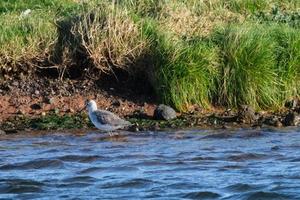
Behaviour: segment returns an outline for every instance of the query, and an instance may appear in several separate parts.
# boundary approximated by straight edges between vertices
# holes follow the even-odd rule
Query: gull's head
[[[89,112],[92,111],[98,110],[97,109],[97,105],[95,101],[93,100],[88,100],[87,103],[87,107]]]

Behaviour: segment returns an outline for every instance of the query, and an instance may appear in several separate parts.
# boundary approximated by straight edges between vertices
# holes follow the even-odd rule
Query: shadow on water
[[[257,129],[249,130],[240,129],[236,130],[185,130],[165,132],[142,132],[138,133],[122,132],[112,137],[101,133],[90,131],[84,134],[62,133],[37,133],[24,135],[0,136],[0,199],[12,199],[16,198],[25,199],[41,198],[52,199],[71,199],[75,197],[79,199],[142,199],[146,198],[155,199],[239,199],[243,200],[300,199],[300,144],[300,133],[299,129],[283,130],[269,130]]]

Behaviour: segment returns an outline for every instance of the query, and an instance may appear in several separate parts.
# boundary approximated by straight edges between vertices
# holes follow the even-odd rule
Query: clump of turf
[[[278,92],[281,96],[282,103],[286,100],[298,96],[300,93],[300,36],[299,38],[300,33],[300,29],[295,29],[287,25],[277,25],[269,31],[277,42],[276,52],[277,62],[277,72],[280,83],[280,88]]]
[[[278,91],[279,84],[276,71],[276,58],[274,51],[276,44],[275,40],[271,37],[267,29],[263,26],[250,24],[241,27],[229,26],[217,32],[214,37],[216,43],[219,47],[222,58],[221,71],[221,77],[218,81],[218,88],[217,98],[220,104],[232,107],[236,107],[240,105],[245,104],[258,108],[277,107],[280,103],[278,97]]]

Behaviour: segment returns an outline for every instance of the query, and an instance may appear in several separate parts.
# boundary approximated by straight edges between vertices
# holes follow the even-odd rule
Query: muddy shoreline
[[[243,128],[273,127],[298,126],[300,123],[300,104],[298,99],[291,99],[281,111],[261,111],[257,112],[249,106],[242,106],[235,110],[219,108],[203,109],[197,106],[193,107],[189,113],[177,113],[177,118],[169,121],[157,120],[153,118],[155,108],[159,105],[159,103],[149,88],[133,80],[116,80],[112,78],[103,80],[69,80],[60,81],[56,79],[44,79],[32,77],[25,80],[17,80],[7,81],[1,84],[0,91],[0,129],[2,133],[16,133],[20,131],[43,130],[55,130],[68,129],[91,128],[93,127],[88,118],[84,105],[87,99],[95,99],[99,108],[111,111],[132,122],[133,126],[128,129],[130,131],[140,131],[151,130],[155,131],[167,129],[196,128],[217,129]]]

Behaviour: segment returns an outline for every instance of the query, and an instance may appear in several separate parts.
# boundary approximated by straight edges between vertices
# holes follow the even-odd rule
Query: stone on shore
[[[176,117],[176,113],[174,109],[169,106],[162,104],[161,104],[155,109],[154,114],[154,119],[161,120],[168,120],[175,119]]]
[[[298,107],[299,105],[299,99],[295,98],[291,99],[287,101],[286,100],[285,107],[286,107],[290,109],[294,109]]]
[[[300,115],[295,112],[289,112],[285,117],[283,121],[283,124],[286,126],[296,126],[300,125]]]
[[[258,120],[259,119],[259,115],[255,113],[255,110],[250,106],[246,105],[242,105],[242,107],[241,105],[238,111],[238,121],[246,124],[252,124]]]
[[[0,135],[5,135],[6,133],[6,132],[0,129]]]

